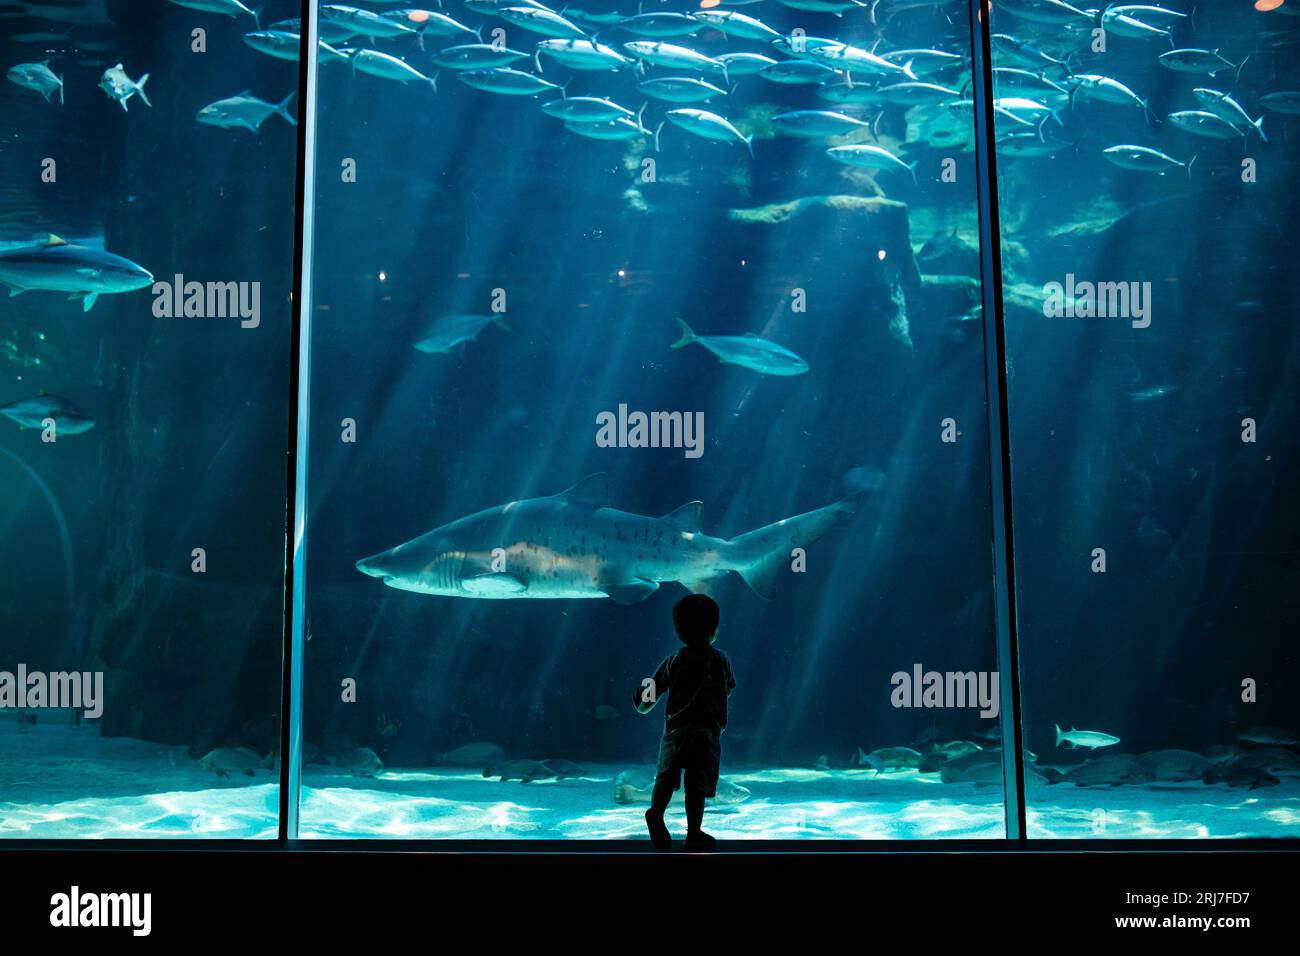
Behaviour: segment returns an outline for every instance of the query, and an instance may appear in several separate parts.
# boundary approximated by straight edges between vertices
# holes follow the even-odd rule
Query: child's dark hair
[[[679,600],[674,606],[672,614],[674,626],[679,639],[688,646],[707,646],[717,631],[720,618],[720,607],[714,600],[705,594],[691,594]]]

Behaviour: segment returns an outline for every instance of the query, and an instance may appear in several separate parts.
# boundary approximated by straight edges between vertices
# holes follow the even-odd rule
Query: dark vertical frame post
[[[993,542],[995,618],[1001,721],[1006,832],[1008,839],[1025,840],[1024,769],[1019,686],[1009,420],[1002,285],[998,186],[995,149],[995,121],[991,45],[990,0],[970,0],[970,16],[977,186],[978,194],[985,363]]]
[[[286,525],[287,560],[284,607],[285,616],[282,685],[279,816],[279,840],[297,839],[301,761],[305,590],[306,480],[308,457],[312,277],[318,27],[316,0],[302,0],[299,66],[299,123],[297,129],[297,164],[294,287],[291,334]]]

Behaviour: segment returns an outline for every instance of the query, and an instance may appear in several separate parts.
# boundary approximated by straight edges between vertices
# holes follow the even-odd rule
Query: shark
[[[794,548],[808,548],[846,517],[854,514],[865,491],[858,491],[822,508],[784,519],[730,539],[708,536],[701,531],[703,502],[693,501],[657,518],[611,508],[608,475],[599,472],[556,495],[514,501],[471,514],[387,550],[356,561],[357,569],[393,588],[423,594],[486,599],[611,599],[626,606],[648,599],[665,582],[677,582],[693,590],[735,571],[761,598],[773,598],[778,573],[789,566]]]

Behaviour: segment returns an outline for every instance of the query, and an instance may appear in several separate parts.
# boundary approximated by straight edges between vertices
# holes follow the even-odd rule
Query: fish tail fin
[[[1054,724],[1055,734],[1055,746],[1060,746],[1063,738],[1062,732],[1059,726]]]
[[[416,43],[417,49],[423,52],[425,51],[424,34],[423,30],[416,32]]]
[[[59,75],[59,84],[60,104],[65,105],[64,84],[64,75]]]
[[[1268,139],[1264,132],[1263,127],[1264,117],[1262,114],[1259,119],[1252,124],[1258,134],[1263,142],[1267,143]]]
[[[260,768],[269,769],[274,766],[276,754],[274,749],[265,756],[260,763]]]
[[[654,135],[654,146],[655,152],[660,152],[660,134],[664,126],[664,122],[662,120],[656,128]]]
[[[919,161],[913,161],[912,163],[906,164],[909,172],[914,183],[914,185],[918,183],[916,172],[916,168]]]
[[[290,92],[276,107],[275,112],[286,120],[291,125],[298,125],[295,117],[289,112],[288,107],[296,96],[297,90]]]
[[[257,31],[261,31],[260,18],[265,5],[264,4],[250,9],[250,10],[255,22],[255,28]]]
[[[1192,167],[1195,162],[1199,156],[1197,152],[1187,164],[1187,173],[1190,181]]]
[[[752,134],[748,137],[741,137],[752,159],[755,157],[752,143],[754,138]]]
[[[638,110],[636,116],[636,121],[638,128],[644,131],[645,129],[643,121],[643,116],[646,109],[649,104],[648,101],[644,101]]]
[[[535,51],[533,56],[535,68],[539,74],[544,72],[540,57],[541,48],[539,46]]]
[[[137,93],[147,106],[151,107],[152,105],[145,92],[144,87],[151,75],[146,72],[135,84],[135,88]]]
[[[806,548],[821,538],[845,517],[853,515],[866,492],[857,491],[832,504],[810,512],[782,520],[731,539],[727,544],[726,560],[731,569],[737,571],[756,594],[769,599],[774,595],[777,574],[788,565],[793,550]]]
[[[491,321],[506,331],[514,331],[506,322],[504,316],[500,313],[493,313],[491,317]]]
[[[676,342],[672,344],[671,348],[681,348],[696,341],[696,335],[687,323],[679,318],[675,320],[682,329],[682,337]],[[12,293],[17,295],[17,292]]]
[[[437,74],[425,78],[430,86],[432,92],[436,94],[437,92]]]

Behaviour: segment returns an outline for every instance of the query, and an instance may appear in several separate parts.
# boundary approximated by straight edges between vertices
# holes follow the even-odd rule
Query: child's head
[[[689,647],[704,647],[712,643],[716,636],[720,618],[720,607],[714,600],[705,594],[691,594],[678,601],[673,609],[673,623],[679,639]]]

